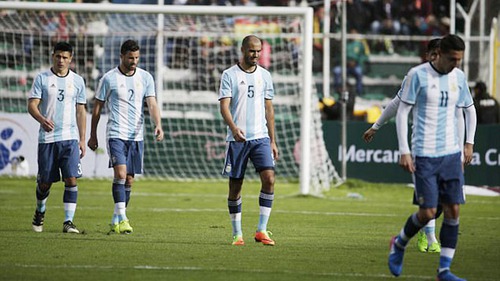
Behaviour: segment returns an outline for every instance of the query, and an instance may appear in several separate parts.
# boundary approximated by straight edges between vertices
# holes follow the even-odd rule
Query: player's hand
[[[274,160],[277,161],[279,158],[279,153],[276,143],[272,142],[274,143],[271,143],[271,147],[273,155]]]
[[[95,151],[98,147],[98,142],[96,137],[90,137],[90,138],[87,144],[89,148],[93,151]]]
[[[232,131],[235,141],[239,142],[243,142],[247,140],[246,139],[244,132],[241,129],[237,128]]]
[[[402,154],[400,157],[400,163],[399,163],[402,168],[410,173],[414,173],[416,169],[415,168],[413,161],[413,160],[410,154]]]
[[[364,132],[363,137],[363,138],[366,143],[370,143],[373,139],[373,138],[376,133],[378,131],[372,128],[370,128]]]
[[[86,150],[85,143],[86,142],[82,141],[80,143],[79,141],[80,155],[80,159],[84,157],[86,153]]]
[[[154,132],[156,137],[156,141],[162,141],[164,137],[164,133],[161,126],[157,126],[156,128],[155,126],[155,130]]]
[[[465,143],[464,148],[463,154],[464,154],[463,164],[465,165],[469,165],[471,162],[473,158],[473,144],[467,143]]]
[[[49,132],[50,132],[54,129],[55,125],[53,121],[48,119],[45,119],[41,125],[44,130],[44,131]]]

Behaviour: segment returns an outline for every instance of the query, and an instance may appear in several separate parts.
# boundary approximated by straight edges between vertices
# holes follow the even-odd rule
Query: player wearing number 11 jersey
[[[63,233],[80,233],[73,222],[77,201],[78,188],[76,179],[82,176],[80,160],[85,154],[86,109],[85,111],[86,98],[84,81],[82,77],[71,71],[69,67],[72,59],[73,49],[69,43],[59,41],[54,47],[52,55],[52,67],[48,70],[38,74],[33,83],[28,104],[28,110],[32,117],[40,123],[38,146],[38,169],[36,193],[37,205],[33,220],[32,227],[35,232],[42,232],[45,215],[46,203],[52,183],[60,180],[62,175],[65,185],[65,189],[63,198],[65,217],[63,225]]]

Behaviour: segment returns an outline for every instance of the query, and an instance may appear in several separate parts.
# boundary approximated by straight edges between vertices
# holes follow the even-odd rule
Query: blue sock
[[[413,213],[407,220],[403,228],[400,233],[397,237],[395,243],[395,245],[399,247],[400,249],[404,249],[411,238],[417,234],[420,229],[424,226],[419,221],[416,213]]]
[[[115,205],[115,208],[111,223],[114,224],[118,223],[119,221],[123,220],[123,214],[119,213],[122,212],[121,208],[117,208],[118,205],[122,206],[123,205],[117,203],[123,203],[124,206],[126,201],[125,184],[125,179],[115,179],[113,180],[112,191],[113,197]]]
[[[442,227],[440,232],[441,250],[439,266],[439,272],[441,272],[449,269],[451,265],[456,247],[458,239],[459,219],[450,219],[444,218],[443,220]]]
[[[265,193],[261,191],[259,197],[259,205],[260,209],[259,222],[257,227],[257,231],[266,231],[267,229],[267,225],[270,215],[274,198],[274,194],[272,192],[271,194]]]
[[[65,220],[63,221],[73,221],[74,215],[76,210],[78,191],[78,186],[65,186],[65,189],[63,197],[64,208],[65,216]]]

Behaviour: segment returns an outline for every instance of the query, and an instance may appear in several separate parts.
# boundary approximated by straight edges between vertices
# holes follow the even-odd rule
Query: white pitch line
[[[311,211],[306,210],[302,211],[292,211],[282,210],[276,209],[278,210],[273,210],[273,213],[287,214],[304,215],[340,216],[367,217],[394,217],[409,216],[405,213],[392,214],[386,213],[366,213],[344,212],[333,212]],[[155,208],[133,207],[134,211],[159,212],[175,212],[179,213],[194,212],[192,213],[201,212],[221,212],[226,213],[228,209],[224,208]],[[0,206],[0,210],[5,209],[13,210],[24,209],[31,209],[33,206]],[[85,207],[79,206],[78,209],[81,210],[109,210],[109,208],[104,206],[102,207]],[[500,220],[500,217],[474,217],[474,219],[479,220],[491,220],[496,221]],[[58,205],[56,206],[50,206],[51,209],[62,209],[63,206]],[[258,210],[248,210],[244,212],[253,213],[258,213]]]
[[[79,269],[108,270],[125,269],[144,270],[167,271],[196,271],[219,272],[223,273],[226,272],[260,273],[277,274],[286,274],[310,276],[332,276],[341,278],[342,277],[355,277],[360,278],[363,280],[384,279],[391,278],[394,276],[387,274],[370,274],[352,273],[330,272],[322,272],[316,273],[286,270],[273,270],[273,271],[257,269],[245,269],[223,268],[218,267],[216,268],[191,267],[163,266],[137,265],[128,267],[126,266],[100,265],[47,265],[25,264],[14,264],[12,265],[1,265],[4,266],[23,268],[63,269]],[[428,280],[433,278],[433,276],[425,276],[408,275],[400,277],[423,280]]]

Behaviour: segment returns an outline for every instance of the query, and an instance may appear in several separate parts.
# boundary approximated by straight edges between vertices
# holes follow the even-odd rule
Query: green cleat
[[[428,242],[425,232],[421,231],[418,232],[417,243],[417,248],[419,252],[423,252],[423,253],[427,252]]]
[[[128,220],[124,220],[119,223],[119,233],[124,234],[129,234],[133,232],[133,229],[130,224]]]
[[[237,246],[242,246],[244,245],[244,241],[241,235],[235,235],[237,236],[233,236],[233,240],[232,245]]]
[[[439,243],[437,242],[432,243],[428,248],[427,251],[433,253],[439,253],[441,252],[441,248]]]
[[[115,223],[117,224],[110,224],[110,232],[109,230],[108,235],[114,233],[120,233],[119,230],[119,224]]]

